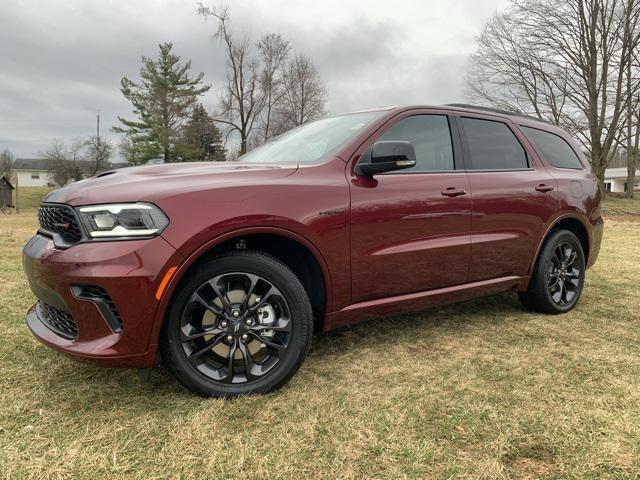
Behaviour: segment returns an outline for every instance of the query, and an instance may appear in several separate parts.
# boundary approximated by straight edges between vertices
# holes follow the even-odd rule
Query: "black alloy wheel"
[[[234,272],[217,276],[201,285],[191,296],[183,312],[180,335],[182,348],[189,361],[202,373],[213,380],[228,383],[244,383],[263,376],[276,366],[288,348],[292,327],[289,307],[281,292],[267,280],[259,276],[243,272]]]
[[[529,286],[527,291],[519,293],[520,300],[526,308],[543,313],[555,314],[567,312],[575,307],[580,297],[584,285],[586,265],[585,257],[581,242],[574,233],[566,230],[557,230],[552,232],[546,241],[538,257]]]
[[[578,256],[576,249],[570,242],[565,241],[557,244],[547,266],[547,277],[548,275],[547,287],[549,294],[553,300],[558,306],[563,307],[570,305],[578,294],[581,286],[582,270],[576,267]]]
[[[311,308],[305,290],[295,275],[283,264],[274,258],[257,252],[241,252],[218,257],[204,264],[198,271],[179,291],[166,319],[161,348],[165,362],[177,378],[190,389],[204,395],[233,396],[271,391],[286,382],[298,368],[310,343],[312,328]]]

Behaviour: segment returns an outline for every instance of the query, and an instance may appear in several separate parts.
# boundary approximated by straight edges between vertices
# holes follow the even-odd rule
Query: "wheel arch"
[[[589,231],[584,220],[574,214],[569,213],[560,216],[552,221],[546,229],[540,240],[534,257],[528,270],[528,278],[530,278],[534,269],[539,256],[547,240],[553,232],[561,229],[565,229],[575,234],[580,241],[585,255],[585,263],[588,263],[591,240],[589,235]],[[528,280],[526,285],[522,286],[525,291],[528,287]]]
[[[253,228],[244,228],[228,232],[210,240],[190,254],[177,269],[167,285],[157,309],[152,332],[151,345],[157,345],[160,333],[166,313],[178,287],[191,271],[201,263],[225,251],[252,250],[263,252],[273,256],[289,267],[298,277],[305,288],[312,304],[314,316],[314,328],[321,330],[324,326],[324,317],[331,304],[331,278],[326,262],[315,245],[302,235],[286,229],[266,227],[257,227]]]
[[[590,254],[590,240],[587,228],[586,227],[583,222],[576,217],[565,217],[554,223],[547,236],[557,230],[564,229],[570,231],[575,234],[580,241],[585,257],[585,263],[587,262]]]

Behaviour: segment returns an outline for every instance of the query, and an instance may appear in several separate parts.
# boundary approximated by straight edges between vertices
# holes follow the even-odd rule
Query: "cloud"
[[[94,133],[96,111],[100,109],[104,135],[117,141],[120,137],[107,131],[117,123],[117,115],[130,116],[130,106],[118,90],[122,76],[137,78],[141,55],[156,57],[158,43],[169,41],[174,43],[174,51],[185,59],[190,58],[194,72],[204,71],[206,82],[215,86],[203,101],[212,110],[216,102],[215,89],[224,79],[224,56],[219,44],[211,38],[215,24],[196,15],[196,3],[189,0],[152,0],[87,2],[82,0],[40,2],[36,0],[0,3],[0,148],[8,147],[19,157],[36,156],[54,138],[69,139]],[[306,54],[314,61],[329,89],[329,108],[334,113],[386,104],[437,103],[462,99],[461,84],[467,55],[472,51],[474,39],[487,17],[507,0],[471,0],[399,1],[390,7],[388,1],[376,0],[349,2],[330,0],[319,2],[287,0],[251,1],[230,3],[234,30],[251,34],[255,41],[264,33],[275,31],[283,33],[291,42],[293,49]]]

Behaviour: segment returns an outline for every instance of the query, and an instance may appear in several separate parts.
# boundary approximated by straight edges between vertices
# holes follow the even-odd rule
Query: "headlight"
[[[105,238],[140,237],[158,235],[169,223],[168,219],[162,211],[154,205],[142,203],[132,203],[130,204],[117,204],[95,205],[78,208],[79,215],[86,230],[92,238],[98,239]]]

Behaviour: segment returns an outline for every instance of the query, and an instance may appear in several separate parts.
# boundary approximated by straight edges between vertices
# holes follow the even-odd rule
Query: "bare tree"
[[[565,78],[545,57],[545,52],[538,51],[524,31],[522,18],[513,12],[495,14],[485,26],[482,33],[477,40],[477,51],[471,56],[471,68],[465,80],[468,95],[472,100],[508,111],[521,112],[560,124],[563,111],[566,104],[565,85],[557,80]]]
[[[264,99],[260,89],[260,69],[258,60],[252,56],[250,39],[248,35],[236,36],[231,30],[228,10],[224,8],[207,7],[200,3],[198,9],[198,13],[206,18],[212,17],[217,21],[218,27],[214,35],[225,47],[227,59],[226,64],[227,70],[226,83],[219,97],[220,109],[213,119],[228,126],[227,136],[236,131],[240,137],[240,154],[246,153],[248,140],[259,117],[264,104]]]
[[[260,87],[264,101],[264,107],[261,112],[260,125],[262,142],[268,141],[272,136],[272,118],[275,112],[275,109],[284,97],[286,93],[285,86],[285,68],[290,49],[289,42],[283,38],[281,34],[271,33],[262,37],[257,46],[260,56],[262,67],[260,73]]]
[[[13,155],[7,147],[0,153],[0,177],[1,177],[6,175],[8,177],[12,171],[14,159]]]
[[[82,179],[84,175],[83,162],[83,149],[86,141],[76,138],[67,145],[62,139],[54,139],[46,150],[40,155],[53,163],[53,179],[56,184],[61,185],[65,185],[71,181],[77,181]]]
[[[107,139],[94,136],[89,136],[85,141],[84,145],[85,149],[84,155],[86,163],[86,173],[92,176],[101,171],[103,171],[109,167],[109,162],[113,152],[113,146]]]
[[[635,105],[631,115],[628,115],[627,122],[627,133],[628,137],[627,142],[627,189],[626,194],[627,198],[634,198],[634,187],[636,179],[636,171],[640,166],[640,97],[636,97]],[[628,128],[630,124],[633,128]]]
[[[626,197],[631,199],[634,198],[634,187],[636,179],[636,171],[640,165],[640,158],[639,154],[640,144],[640,127],[639,129],[640,118],[637,109],[633,114],[628,116],[627,121],[627,144],[626,148],[627,156],[627,182]]]
[[[626,139],[627,171],[627,179],[626,198],[634,198],[634,187],[636,176],[636,170],[639,164],[638,160],[640,143],[640,65],[637,45],[633,45],[634,28],[639,28],[640,26],[637,22],[634,24],[631,19],[632,15],[638,13],[633,11],[635,1],[631,0],[627,0],[625,4],[625,34],[628,42],[632,45],[630,54],[628,55],[625,74],[626,78],[626,122],[624,135]]]
[[[279,111],[281,118],[281,125],[280,130],[291,128],[321,117],[326,114],[327,89],[320,77],[318,71],[309,58],[301,54],[296,54],[290,61],[287,67],[285,75],[285,91]]]
[[[471,59],[471,66],[467,80],[471,96],[501,106],[510,106],[563,125],[579,138],[588,152],[594,170],[602,185],[608,161],[617,144],[627,108],[625,100],[625,74],[628,58],[637,47],[639,38],[637,30],[640,0],[511,0],[509,8],[492,19],[479,39],[478,51]]]

